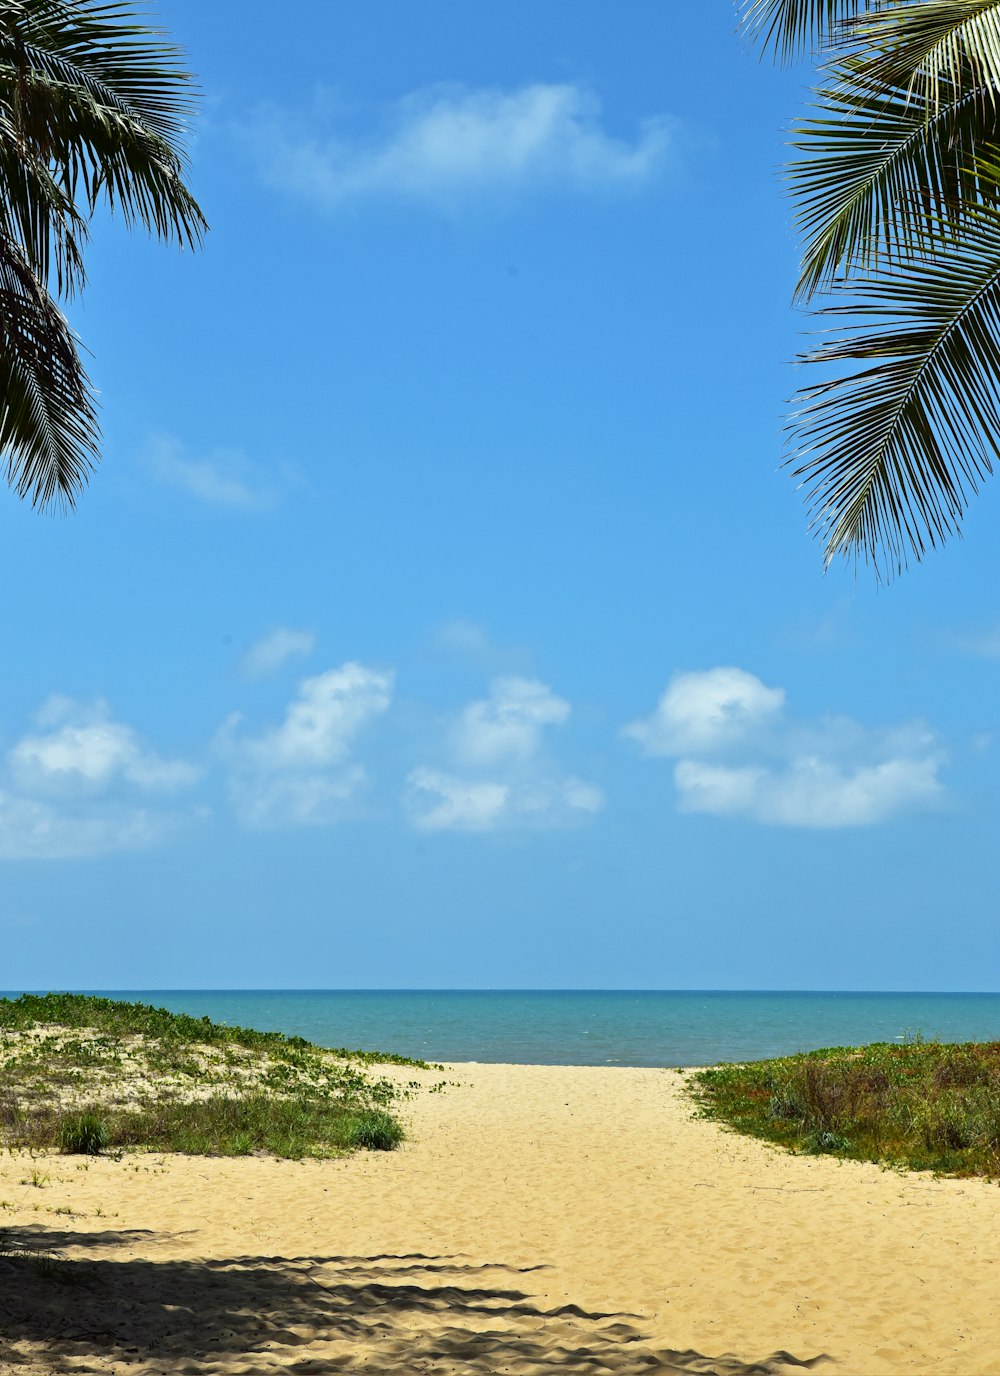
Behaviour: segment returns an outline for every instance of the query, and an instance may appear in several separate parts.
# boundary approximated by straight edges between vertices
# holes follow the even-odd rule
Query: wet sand
[[[741,1376],[801,1372],[805,1364],[847,1376],[1000,1376],[1000,1188],[980,1181],[937,1180],[821,1158],[794,1157],[696,1119],[673,1070],[464,1065],[449,1067],[444,1093],[419,1093],[403,1110],[411,1136],[398,1152],[306,1163],[133,1155],[118,1159],[0,1157],[0,1228],[56,1250],[64,1263],[0,1261],[0,1373],[167,1374],[367,1371],[385,1376],[693,1372]]]

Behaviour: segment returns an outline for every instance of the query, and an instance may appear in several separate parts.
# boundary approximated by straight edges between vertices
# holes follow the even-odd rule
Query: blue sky
[[[997,688],[1000,630],[995,591],[996,493],[988,486],[967,519],[966,536],[886,589],[840,565],[825,573],[795,487],[780,470],[783,401],[797,385],[792,360],[810,323],[788,305],[797,254],[779,174],[785,127],[803,101],[808,73],[777,71],[740,46],[730,5],[573,4],[297,3],[294,33],[276,33],[271,4],[161,0],[161,20],[186,47],[204,92],[191,178],[213,230],[199,255],[162,248],[103,220],[94,229],[86,297],[73,311],[102,400],[105,460],[73,516],[52,519],[0,494],[6,657],[0,704],[0,914],[6,987],[422,987],[997,988]]]

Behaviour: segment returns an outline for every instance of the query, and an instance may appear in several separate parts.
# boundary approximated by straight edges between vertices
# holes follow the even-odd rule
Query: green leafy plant
[[[371,1150],[384,1151],[393,1150],[403,1140],[404,1132],[398,1121],[385,1112],[369,1112],[359,1116],[351,1125],[349,1139],[350,1145]]]
[[[1000,148],[995,113],[1000,87],[1000,0],[746,0],[743,31],[787,61],[815,52],[820,70],[808,117],[796,121],[791,140],[797,154],[787,170],[803,252],[796,296],[802,303],[828,297],[817,313],[828,337],[803,357],[813,378],[797,396],[791,423],[793,475],[806,490],[814,526],[824,542],[827,562],[839,554],[872,562],[878,577],[891,576],[957,532],[971,497],[992,469],[1000,423]]]
[[[689,1083],[702,1114],[734,1129],[798,1151],[826,1153],[890,1165],[961,1175],[1000,1176],[1000,1043],[943,1044],[912,1039],[905,1044],[875,1044],[858,1048],[833,1048],[780,1059],[719,1066],[693,1073]]]
[[[62,1151],[69,1154],[86,1155],[98,1155],[109,1145],[109,1133],[107,1121],[97,1113],[91,1111],[74,1114],[64,1118],[60,1126],[59,1144]]]
[[[260,1152],[290,1158],[331,1155],[367,1145],[385,1149],[402,1139],[402,1129],[388,1109],[411,1089],[370,1073],[378,1063],[426,1066],[392,1054],[326,1050],[297,1037],[225,1026],[141,1004],[81,995],[55,994],[0,1001],[0,1139],[7,1147],[95,1154],[103,1150],[141,1149],[236,1156]]]

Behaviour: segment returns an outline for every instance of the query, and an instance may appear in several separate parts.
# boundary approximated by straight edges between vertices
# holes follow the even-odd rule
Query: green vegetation
[[[831,1154],[893,1166],[967,1176],[1000,1177],[1000,1043],[945,1044],[917,1041],[905,1044],[876,1044],[859,1048],[834,1048],[773,1060],[720,1066],[694,1073],[691,1083],[702,1115],[796,1151]]]
[[[262,1152],[288,1158],[334,1154],[358,1147],[389,1151],[403,1138],[403,1129],[388,1110],[407,1088],[364,1072],[373,1065],[386,1063],[430,1069],[427,1063],[385,1053],[323,1049],[297,1037],[221,1025],[147,1005],[81,995],[55,994],[0,1000],[0,1140],[8,1147],[96,1154],[108,1148],[138,1148],[199,1154],[240,1155]]]
[[[74,1154],[97,1155],[109,1145],[109,1136],[108,1125],[98,1112],[82,1112],[63,1117],[60,1123],[59,1145],[65,1153]]]
[[[349,1145],[374,1150],[393,1150],[402,1139],[403,1134],[401,1126],[391,1115],[383,1111],[374,1111],[360,1115],[352,1125]]]
[[[879,574],[889,577],[958,531],[968,502],[995,465],[995,436],[1000,425],[1000,148],[995,114],[1000,85],[1000,0],[744,0],[743,31],[786,61],[816,55],[819,78],[806,114],[793,125],[790,142],[796,153],[787,171],[802,248],[798,301],[826,298],[812,332],[822,340],[805,355],[807,383],[795,399],[791,423],[793,475],[806,490],[815,529],[825,543],[827,561],[839,554],[871,560]]]
[[[99,435],[95,395],[84,370],[76,337],[59,308],[58,298],[72,299],[85,284],[84,252],[94,211],[102,205],[129,225],[141,225],[159,240],[195,248],[208,226],[185,181],[188,126],[196,94],[179,50],[157,30],[144,26],[138,6],[127,0],[0,0],[0,424],[1,478],[38,506],[72,505],[98,456]]]

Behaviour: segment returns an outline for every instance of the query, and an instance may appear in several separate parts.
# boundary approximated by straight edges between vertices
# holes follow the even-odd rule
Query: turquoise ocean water
[[[915,1034],[943,1040],[1000,1040],[1000,994],[680,991],[136,991],[100,991],[107,996],[141,1001],[235,1025],[299,1035],[325,1046],[387,1050],[429,1060],[595,1065],[652,1066],[697,1065],[768,1057],[826,1046],[902,1040]]]

